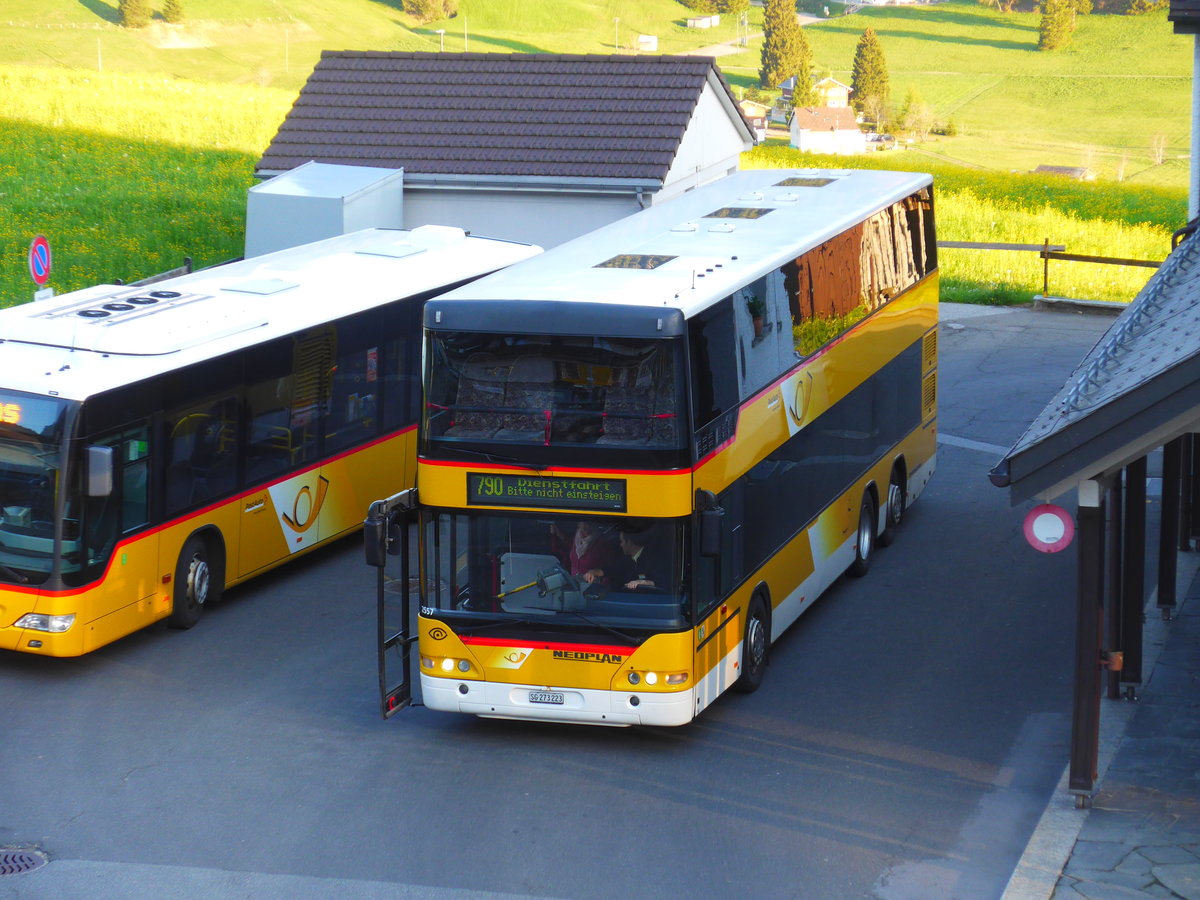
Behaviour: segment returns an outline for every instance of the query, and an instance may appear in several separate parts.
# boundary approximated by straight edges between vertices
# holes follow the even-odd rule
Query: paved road
[[[375,714],[373,578],[352,541],[236,590],[196,628],[183,634],[156,627],[77,661],[0,655],[0,846],[40,848],[52,861],[35,872],[0,877],[0,898],[341,898],[514,896],[572,898],[981,898],[999,896],[1063,768],[1068,736],[1072,559],[1032,553],[1019,536],[1020,515],[985,474],[1110,321],[1069,314],[947,307],[942,336],[940,463],[936,480],[864,580],[841,582],[776,645],[764,687],[754,695],[725,697],[687,728],[620,730],[491,722],[412,709],[385,723]]]

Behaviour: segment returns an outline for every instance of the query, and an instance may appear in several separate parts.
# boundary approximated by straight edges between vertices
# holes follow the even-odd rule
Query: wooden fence
[[[948,241],[939,241],[937,247],[942,248],[986,250],[1001,250],[1037,252],[1043,261],[1043,297],[1049,297],[1049,264],[1051,260],[1097,263],[1101,264],[1157,268],[1162,264],[1158,261],[1110,257],[1065,253],[1065,245],[1050,244],[1048,237],[1042,244],[992,243]]]

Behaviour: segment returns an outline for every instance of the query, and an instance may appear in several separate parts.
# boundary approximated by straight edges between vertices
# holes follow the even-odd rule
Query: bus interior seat
[[[452,416],[452,422],[443,435],[452,438],[487,439],[495,435],[501,424],[501,416],[496,410],[504,405],[505,391],[509,373],[510,364],[487,354],[476,354],[468,359],[463,367]]]
[[[649,364],[644,362],[639,365],[614,368],[611,382],[605,393],[603,418],[604,430],[597,443],[630,445],[649,443],[655,435],[656,421],[655,416],[662,401],[659,395],[663,388],[661,381],[657,384]]]
[[[501,419],[501,428],[495,435],[497,439],[516,440],[523,442],[548,442],[551,411],[555,390],[556,367],[553,360],[536,356],[523,356],[515,360],[510,371],[504,402],[505,409]]]

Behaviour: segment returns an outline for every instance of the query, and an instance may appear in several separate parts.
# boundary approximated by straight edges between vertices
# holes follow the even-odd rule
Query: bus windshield
[[[62,481],[63,435],[67,404],[59,400],[12,391],[0,391],[0,583],[21,584],[42,584],[51,573],[54,556],[55,512]]]
[[[428,360],[427,402],[423,433],[426,440],[443,448],[464,443],[538,446],[567,448],[583,446],[592,455],[606,448],[676,451],[685,447],[682,359],[684,346],[680,340],[559,335],[495,334],[460,332],[430,332]]]
[[[687,627],[691,619],[685,572],[688,520],[652,520],[612,517],[549,516],[542,514],[429,512],[425,519],[425,588],[422,614],[454,620],[456,628],[470,634],[469,619],[487,623],[563,627],[577,633],[593,628],[626,637]]]

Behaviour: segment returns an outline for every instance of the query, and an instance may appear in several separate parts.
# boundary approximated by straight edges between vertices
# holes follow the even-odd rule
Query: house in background
[[[833,108],[844,108],[849,107],[849,96],[853,89],[849,86],[831,77],[826,77],[816,82],[813,87],[818,103],[815,105]]]
[[[1096,173],[1086,167],[1061,166],[1057,165],[1038,165],[1033,172],[1033,174],[1058,176],[1079,181],[1095,181]]]
[[[473,233],[552,246],[737,170],[741,153],[754,145],[755,135],[711,56],[676,56],[441,53],[325,51],[255,170],[258,178],[272,178],[311,161],[403,171],[403,225],[441,224],[461,227]]]
[[[866,152],[866,137],[857,124],[854,111],[846,107],[835,108],[823,107],[801,107],[793,110],[789,123],[791,136],[789,145],[806,152],[846,155]]]
[[[741,100],[738,105],[744,117],[754,132],[758,142],[765,141],[768,125],[768,116],[771,109],[768,105],[749,100]]]
[[[851,87],[831,77],[826,77],[814,82],[813,89],[815,100],[814,107],[849,108],[849,95],[854,91]],[[777,107],[772,112],[772,120],[785,123],[788,119],[786,112],[793,104],[797,77],[791,76],[777,86],[781,92]]]

